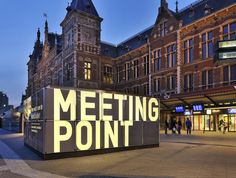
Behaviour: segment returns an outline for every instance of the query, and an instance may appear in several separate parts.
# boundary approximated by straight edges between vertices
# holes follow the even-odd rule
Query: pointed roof
[[[92,1],[93,0],[74,0],[70,3],[72,4],[67,8],[68,11],[73,10],[78,10],[89,14],[100,18],[98,13]]]

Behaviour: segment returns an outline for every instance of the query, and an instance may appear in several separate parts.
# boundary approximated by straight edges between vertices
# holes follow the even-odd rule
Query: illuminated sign
[[[212,114],[212,110],[207,110],[206,113],[207,111],[207,115],[211,115]]]
[[[224,42],[219,42],[219,48],[229,48],[236,47],[236,41],[222,41]]]
[[[199,105],[193,105],[193,111],[196,112],[202,112],[204,110],[204,106],[201,104],[197,104]]]
[[[32,96],[32,107],[34,112],[39,112],[38,108],[42,109],[42,114],[31,114],[30,120],[26,122],[26,130],[25,143],[40,152],[45,154],[86,151],[116,148],[121,148],[138,146],[159,145],[159,121],[159,102],[157,98],[153,98],[127,95],[107,92],[103,91],[79,90],[70,90],[54,88],[47,88],[43,90],[43,95],[36,96],[36,100]],[[33,137],[34,137],[38,140],[38,147]],[[43,142],[43,148],[39,147]],[[34,119],[36,116],[41,118]],[[34,132],[31,131],[33,127]],[[40,99],[41,103],[38,102]]]
[[[219,53],[219,59],[232,59],[236,58],[236,52],[222,52],[224,53]]]
[[[236,114],[236,109],[235,108],[233,109],[228,109],[228,114]]]
[[[192,114],[192,112],[190,111],[185,111],[184,114],[184,116],[191,116]]]
[[[184,106],[176,106],[175,108],[175,112],[178,113],[184,113],[185,109]]]

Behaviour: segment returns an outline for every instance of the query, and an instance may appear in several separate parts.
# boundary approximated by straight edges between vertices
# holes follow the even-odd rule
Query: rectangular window
[[[230,38],[231,40],[235,40],[236,38],[236,22],[232,23],[230,25]]]
[[[91,80],[91,62],[84,62],[84,79],[87,80]]]
[[[154,69],[156,71],[160,71],[161,67],[161,49],[160,49],[156,51],[155,50],[153,54],[154,60],[154,66],[155,64]]]
[[[170,68],[171,68],[171,49],[170,45],[167,49],[167,67]]]
[[[235,40],[236,38],[236,22],[235,22],[228,24],[224,26],[223,27],[223,40]]]
[[[202,89],[206,89],[207,79],[206,71],[202,71]]]
[[[122,67],[120,66],[119,66],[117,68],[117,81],[119,84],[122,80],[122,73],[123,75],[122,71]]]
[[[213,32],[210,32],[202,34],[202,59],[212,58],[213,56]]]
[[[191,39],[189,41],[189,63],[192,63],[194,58],[194,41],[195,40]]]
[[[160,24],[160,36],[163,37],[166,35],[167,31],[167,22],[164,22]]]
[[[177,62],[176,61],[176,44],[174,44],[167,47],[167,67],[170,68],[175,66]]]
[[[172,76],[172,90],[175,90],[176,89],[177,81],[177,76]]]
[[[148,55],[144,57],[144,75],[148,75],[149,73],[149,55]]]
[[[176,44],[173,44],[172,47],[172,67],[176,66],[176,62],[177,64],[176,59]]]
[[[202,37],[202,58],[205,59],[207,58],[207,51],[206,46],[207,48],[206,41],[206,34],[203,34]]]
[[[154,91],[156,92],[160,92],[161,91],[161,87],[160,82],[161,84],[160,79],[160,78],[156,79],[154,81]]]
[[[176,88],[176,78],[178,77],[174,76],[168,76],[167,79],[167,90],[175,90]]]
[[[229,81],[229,68],[230,67],[226,66],[223,68],[223,78],[224,84],[227,84]]]
[[[193,74],[187,74],[189,75],[185,75],[184,78],[184,90],[185,92],[189,92],[193,91],[194,87],[194,78]]]
[[[149,94],[149,85],[148,84],[144,84],[143,87],[144,95],[148,96]]]
[[[212,88],[213,86],[213,70],[209,70],[208,73],[208,88]]]
[[[134,93],[135,94],[139,94],[139,86],[135,86],[133,89]]]
[[[210,32],[208,34],[208,56],[209,58],[213,57],[213,34],[214,33]]]
[[[187,39],[184,43],[184,64],[187,64],[188,62],[188,43]]]
[[[185,75],[184,78],[184,91],[187,92],[188,90],[188,75]]]
[[[194,87],[194,81],[193,74],[190,74],[189,77],[189,91],[193,91]]]
[[[161,49],[159,49],[157,55],[157,61],[158,59],[157,65],[157,69],[160,70],[161,68]]]
[[[205,70],[207,71],[202,71],[202,89],[211,88],[213,87],[214,78],[213,77],[213,70],[207,70],[209,71]]]
[[[138,78],[139,76],[139,71],[138,60],[135,60],[134,63],[134,78]]]
[[[184,43],[184,64],[192,63],[194,58],[194,40],[192,39],[188,39],[190,40],[186,40]]]
[[[167,90],[171,90],[171,76],[168,76],[167,79]]]
[[[127,82],[129,79],[130,81],[131,74],[130,76],[131,72],[131,64],[130,63],[126,63],[125,66],[125,74]]]
[[[236,64],[234,65],[232,65],[231,68],[231,81],[232,83],[236,83]]]
[[[108,66],[104,66],[104,78],[103,79],[104,83],[111,84],[113,83],[112,72],[112,67]]]
[[[227,25],[223,27],[223,40],[228,40],[228,36],[229,30],[228,29],[228,25]]]

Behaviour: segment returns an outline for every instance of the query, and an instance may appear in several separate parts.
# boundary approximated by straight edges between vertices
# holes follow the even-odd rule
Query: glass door
[[[229,131],[234,132],[236,131],[236,115],[230,115],[229,118],[228,127],[229,125]]]

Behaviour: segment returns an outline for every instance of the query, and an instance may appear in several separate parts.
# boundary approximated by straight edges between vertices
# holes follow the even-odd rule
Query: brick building
[[[162,123],[165,119],[171,120],[176,117],[184,122],[187,117],[193,121],[193,130],[206,130],[213,131],[217,130],[219,121],[223,120],[227,123],[229,131],[236,131],[236,81],[236,0],[200,0],[179,11],[177,1],[175,11],[169,10],[167,0],[162,0],[155,24],[121,43],[117,45],[101,42],[101,25],[102,19],[99,15],[91,0],[74,0],[67,8],[67,15],[61,24],[62,30],[62,35],[49,33],[47,21],[45,25],[44,44],[40,40],[40,32],[38,32],[33,52],[28,63],[28,70],[29,76],[27,91],[28,97],[40,89],[49,85],[110,90],[139,95],[151,95],[161,98],[161,119]]]
[[[0,91],[0,110],[1,110],[8,106],[9,102],[8,104],[9,101],[8,96],[4,93]]]

